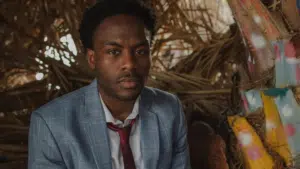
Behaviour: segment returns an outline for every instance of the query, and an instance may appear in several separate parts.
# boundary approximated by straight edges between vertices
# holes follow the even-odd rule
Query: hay
[[[246,63],[244,47],[238,30],[236,26],[231,26],[229,30],[227,25],[215,16],[218,11],[213,11],[205,6],[195,2],[177,1],[167,1],[163,3],[157,0],[152,2],[160,19],[157,28],[157,34],[152,47],[152,70],[148,85],[160,88],[179,95],[183,102],[187,104],[195,104],[194,109],[199,111],[207,110],[206,114],[215,114],[224,109],[230,93],[232,73],[241,70],[245,85],[249,83],[245,67]],[[30,108],[25,104],[21,103],[27,95],[34,106],[29,109],[37,107],[59,96],[77,89],[87,84],[92,80],[93,74],[87,67],[77,30],[84,7],[88,4],[83,1],[76,2],[76,6],[73,2],[47,1],[41,3],[29,1],[21,8],[16,0],[9,3],[2,3],[0,15],[4,24],[2,36],[4,40],[1,49],[4,56],[1,62],[0,72],[4,72],[0,88],[4,94],[3,105],[7,97],[14,98],[19,97],[22,101],[16,101],[16,106],[0,110],[1,113]],[[67,44],[59,41],[60,38],[69,34],[73,37],[77,55],[67,47]],[[37,72],[43,73],[44,77],[37,86],[35,77]],[[59,55],[54,57],[45,53],[50,48],[54,48]],[[8,8],[19,8],[19,13],[12,13]],[[217,30],[214,25],[219,25],[223,23],[222,32]],[[196,107],[203,107],[201,110]]]
[[[30,113],[38,107],[57,97],[86,85],[93,79],[93,73],[88,68],[79,38],[78,27],[84,8],[94,3],[95,1],[68,1],[23,1],[23,5],[19,6],[19,1],[13,0],[0,3],[0,20],[2,24],[0,28],[0,37],[4,43],[0,44],[1,53],[0,68],[0,88],[1,92],[0,111],[0,159],[3,154],[7,158],[3,162],[19,162],[23,164],[27,155],[26,148]],[[247,79],[247,74],[244,68],[246,64],[244,47],[238,30],[236,26],[228,27],[228,23],[219,17],[223,17],[216,9],[223,7],[208,1],[199,5],[196,1],[168,0],[164,2],[157,0],[151,1],[159,17],[156,36],[152,48],[152,65],[150,77],[147,85],[160,88],[176,94],[180,97],[185,108],[190,107],[192,112],[197,112],[211,116],[217,116],[220,111],[227,108],[231,90],[231,74],[240,70],[245,73],[241,75]],[[74,47],[77,53],[70,49],[66,43],[59,40],[67,35],[71,35],[74,41]],[[42,79],[38,81],[36,79],[37,73],[44,73]],[[47,50],[56,49],[52,53]],[[145,5],[149,5],[149,2],[145,1]],[[54,56],[55,52],[60,55]]]

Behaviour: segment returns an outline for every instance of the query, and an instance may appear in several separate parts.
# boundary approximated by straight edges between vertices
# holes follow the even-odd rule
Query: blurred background
[[[293,0],[285,1],[275,0],[152,0],[139,0],[144,4],[154,7],[158,17],[158,22],[155,39],[152,48],[152,66],[148,86],[159,88],[178,95],[183,104],[188,123],[192,165],[194,169],[200,168],[211,169],[234,168],[252,168],[239,146],[232,126],[228,124],[228,116],[239,114],[245,111],[242,101],[240,92],[256,88],[265,89],[274,86],[275,72],[274,51],[270,44],[278,39],[292,40],[293,44],[297,47],[300,21],[298,11],[299,1]],[[78,29],[84,9],[96,2],[92,0],[0,0],[0,150],[0,169],[26,169],[27,157],[27,142],[30,113],[37,108],[55,98],[89,84],[93,78],[93,73],[88,69],[83,49],[80,42]],[[265,124],[260,113],[245,117],[252,124]],[[284,168],[284,160],[275,152],[266,148],[273,159],[279,163],[277,168]],[[299,45],[293,52],[299,54]],[[259,35],[255,36],[251,32],[255,32]],[[252,36],[249,39],[249,31]],[[267,147],[267,143],[262,143]]]

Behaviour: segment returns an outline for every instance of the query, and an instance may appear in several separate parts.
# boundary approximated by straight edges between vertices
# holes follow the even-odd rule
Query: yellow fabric
[[[264,107],[264,111],[266,119],[266,140],[267,142],[273,149],[275,151],[283,158],[287,165],[291,165],[292,163],[292,156],[290,150],[284,130],[283,126],[280,119],[279,113],[272,97],[268,96],[265,96],[262,92],[261,94],[262,98]]]
[[[255,131],[252,127],[244,117],[236,116],[231,116],[233,117],[228,117],[228,121],[235,134],[235,135],[238,139],[239,143],[241,146],[242,151],[246,169],[272,169],[274,164],[272,157],[268,154],[261,141],[259,137]]]

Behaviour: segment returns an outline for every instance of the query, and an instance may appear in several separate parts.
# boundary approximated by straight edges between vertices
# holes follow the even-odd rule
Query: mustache
[[[123,72],[123,74],[122,72],[118,78],[117,77],[117,82],[121,82],[129,79],[135,81],[140,82],[142,81],[142,77],[135,72]]]

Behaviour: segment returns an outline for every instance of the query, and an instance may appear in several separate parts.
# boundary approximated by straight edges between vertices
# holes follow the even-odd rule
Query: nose
[[[129,50],[127,50],[124,55],[123,58],[123,64],[122,69],[125,70],[131,70],[136,68],[136,59],[133,53],[134,52],[132,52]]]

